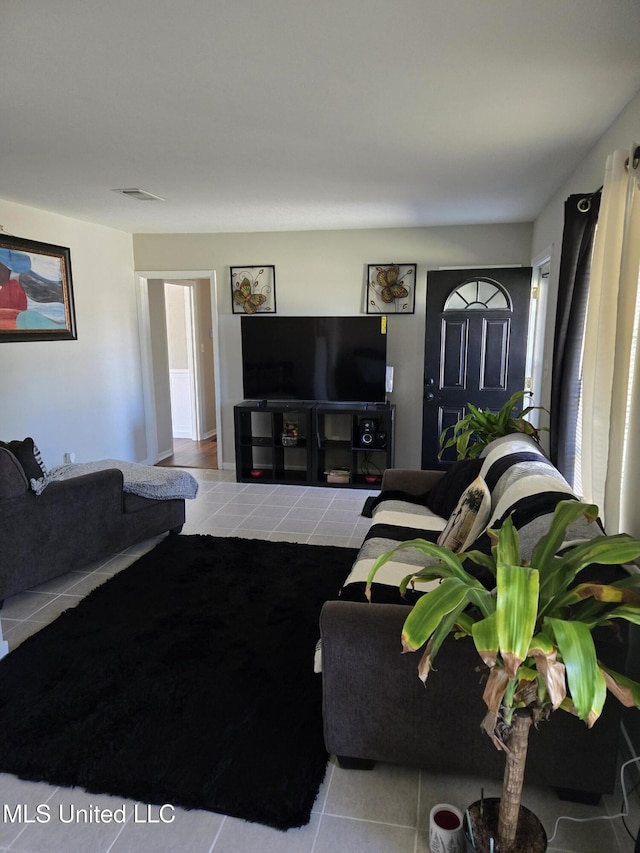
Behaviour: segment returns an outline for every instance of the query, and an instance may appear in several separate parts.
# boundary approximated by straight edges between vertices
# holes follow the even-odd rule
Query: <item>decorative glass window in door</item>
[[[479,310],[512,310],[512,304],[509,295],[499,283],[490,279],[475,278],[459,285],[448,295],[444,307],[444,311]]]

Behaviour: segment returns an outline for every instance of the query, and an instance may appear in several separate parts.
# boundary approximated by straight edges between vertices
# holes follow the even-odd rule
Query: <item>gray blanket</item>
[[[64,480],[107,469],[118,469],[124,474],[124,491],[148,498],[157,499],[192,499],[196,497],[199,484],[190,473],[177,469],[152,466],[111,459],[107,459],[85,463],[71,463],[52,468],[48,473],[48,481]]]

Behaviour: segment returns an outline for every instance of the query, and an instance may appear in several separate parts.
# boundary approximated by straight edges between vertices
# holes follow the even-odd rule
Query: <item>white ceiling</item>
[[[640,87],[640,1],[631,0],[178,0],[1,0],[0,11],[0,197],[131,232],[212,232],[415,226],[460,223],[531,221]],[[134,201],[111,190],[138,186],[167,199],[164,203]]]

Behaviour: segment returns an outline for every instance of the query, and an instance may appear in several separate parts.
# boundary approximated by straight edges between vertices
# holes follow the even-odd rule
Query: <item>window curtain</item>
[[[582,481],[585,498],[599,506],[608,533],[625,532],[640,537],[640,506],[636,496],[640,479],[640,379],[638,375],[638,280],[640,269],[640,194],[636,150],[617,150],[607,160],[598,227],[595,236],[585,331],[583,366],[582,431]]]
[[[565,214],[559,275],[553,362],[550,419],[550,457],[571,485],[575,484],[575,452],[581,390],[581,372],[583,343],[590,278],[590,268],[594,237],[600,206],[601,194],[599,190],[595,193],[570,195],[565,204]]]

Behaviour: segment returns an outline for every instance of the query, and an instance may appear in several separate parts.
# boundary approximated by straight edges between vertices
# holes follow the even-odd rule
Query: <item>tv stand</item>
[[[335,403],[319,401],[257,401],[244,401],[234,406],[236,477],[238,482],[259,482],[375,489],[379,487],[382,473],[394,464],[394,430],[395,406],[385,403]]]

